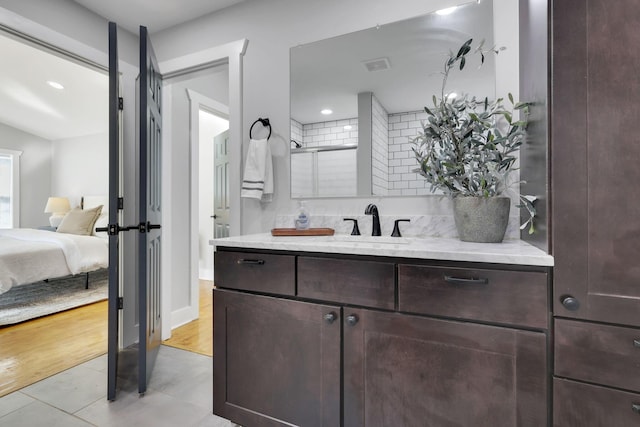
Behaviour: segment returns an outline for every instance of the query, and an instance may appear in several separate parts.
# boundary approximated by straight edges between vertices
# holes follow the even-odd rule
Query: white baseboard
[[[171,313],[171,330],[181,326],[194,320],[198,318],[199,314],[199,307],[184,307]],[[171,337],[171,331],[163,331],[162,338],[163,340],[167,339]],[[165,332],[169,334],[165,337]]]
[[[209,269],[201,268],[199,270],[199,276],[198,276],[200,280],[204,280],[213,281],[214,275],[213,269]]]

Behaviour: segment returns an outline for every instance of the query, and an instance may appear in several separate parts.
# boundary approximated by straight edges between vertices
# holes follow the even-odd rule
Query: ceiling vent
[[[385,57],[363,61],[364,66],[366,67],[367,71],[371,72],[378,71],[386,70],[391,68],[388,58]]]

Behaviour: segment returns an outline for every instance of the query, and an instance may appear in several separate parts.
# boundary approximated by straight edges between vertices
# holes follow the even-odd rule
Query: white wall
[[[52,145],[53,149],[51,180],[52,194],[68,197],[73,207],[79,204],[81,197],[90,195],[103,196],[108,195],[109,187],[108,183],[109,173],[108,132],[92,135],[67,139],[55,140]]]
[[[198,93],[228,106],[228,67],[224,65],[170,80],[164,90],[171,90],[171,135],[165,135],[165,142],[169,141],[171,153],[170,159],[172,174],[172,182],[164,182],[169,188],[172,206],[171,225],[171,245],[176,254],[172,258],[170,283],[172,288],[171,301],[171,311],[175,312],[189,306],[190,298],[190,286],[191,278],[189,257],[180,255],[189,253],[191,236],[190,227],[190,214],[189,210],[190,202],[191,186],[190,111],[190,102],[186,92],[188,88]],[[199,254],[193,254],[197,259]]]
[[[408,0],[388,1],[354,0],[346,2],[339,0],[327,0],[320,2],[289,0],[275,0],[266,2],[247,2],[158,33],[153,37],[158,57],[161,61],[248,37],[249,43],[243,62],[243,118],[244,140],[248,139],[249,126],[259,117],[269,117],[273,128],[272,139],[279,139],[289,148],[289,49],[294,46],[415,16],[459,3],[455,0]],[[276,213],[295,213],[296,203],[289,196],[289,155],[282,157],[274,157],[275,191],[273,203],[265,204],[251,200],[242,200],[242,233],[265,232],[274,226]],[[390,199],[370,197],[362,198],[313,200],[308,202],[310,213],[361,213],[370,201],[376,203],[383,214],[400,214],[423,213],[448,209],[448,200],[441,204],[442,198],[396,198]]]
[[[49,224],[48,218],[50,214],[45,214],[44,210],[48,197],[53,195],[51,184],[52,146],[50,141],[0,123],[0,148],[22,151],[20,158],[20,228],[33,228]]]

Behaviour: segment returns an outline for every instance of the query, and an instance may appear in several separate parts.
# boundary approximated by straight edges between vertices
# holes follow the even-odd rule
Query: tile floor
[[[119,384],[119,393],[116,401],[110,403],[106,398],[106,355],[92,360],[0,398],[0,427],[84,427],[89,426],[148,427],[235,427],[233,423],[212,414],[212,358],[166,346],[161,346],[151,380],[144,396],[140,397],[134,384]]]

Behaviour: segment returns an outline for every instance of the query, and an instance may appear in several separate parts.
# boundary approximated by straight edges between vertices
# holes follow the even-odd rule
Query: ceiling
[[[158,32],[165,29],[245,1],[246,0],[105,0],[73,0],[77,3],[105,18],[116,23],[134,34],[138,34],[140,25],[146,26],[150,33]]]
[[[0,122],[48,140],[57,140],[108,132],[108,77],[106,73],[62,57],[42,47],[0,32],[0,51],[2,55],[2,66],[0,70]],[[112,21],[135,34],[139,31],[139,24],[145,25],[153,33],[242,2],[247,0],[73,0],[78,4]],[[59,90],[48,85],[47,81],[54,81],[63,85],[65,89]]]
[[[26,42],[0,33],[0,50],[3,60],[0,69],[0,122],[48,140],[54,140],[77,137],[107,132],[108,128],[108,78],[107,74],[61,57]],[[62,90],[51,87],[47,81],[57,82],[65,86]]]

